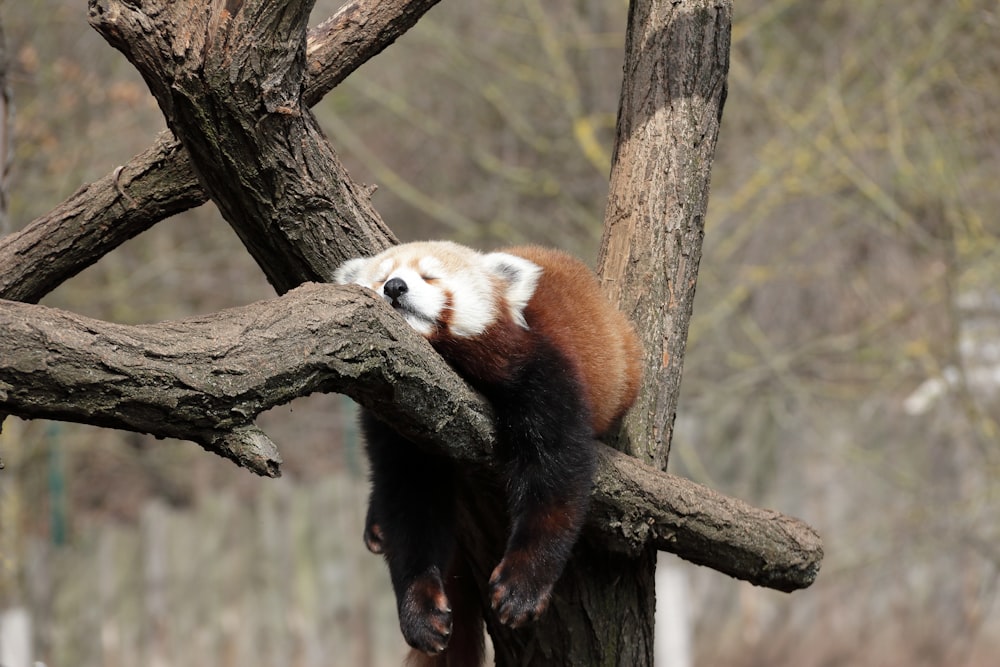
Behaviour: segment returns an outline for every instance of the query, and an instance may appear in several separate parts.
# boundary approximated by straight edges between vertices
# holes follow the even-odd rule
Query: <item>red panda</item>
[[[473,386],[490,401],[496,419],[498,460],[503,464],[511,523],[505,553],[489,579],[490,603],[500,622],[514,628],[536,619],[545,609],[585,519],[595,465],[594,439],[606,433],[632,405],[639,390],[641,349],[633,327],[602,295],[594,275],[582,262],[563,252],[529,245],[486,254],[449,242],[420,242],[397,246],[373,257],[348,260],[336,271],[335,282],[360,284],[377,292]],[[370,550],[385,556],[396,595],[402,634],[411,647],[436,659],[424,663],[440,665],[480,664],[482,625],[476,620],[470,630],[462,615],[483,612],[446,584],[455,549],[454,469],[448,461],[426,455],[367,412],[361,417],[372,471],[372,488],[364,538]]]

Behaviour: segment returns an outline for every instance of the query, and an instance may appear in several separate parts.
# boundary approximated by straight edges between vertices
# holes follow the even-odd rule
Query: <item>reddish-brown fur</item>
[[[511,375],[511,366],[531,347],[530,333],[519,326],[504,311],[498,320],[488,326],[484,332],[478,336],[465,338],[453,336],[442,326],[428,337],[433,346],[446,358],[459,367],[460,372],[468,377],[472,377],[484,382],[495,383]]]
[[[520,246],[503,250],[538,264],[544,271],[537,288],[525,311],[525,318],[529,326],[550,339],[572,364],[585,391],[595,434],[601,435],[625,413],[637,397],[641,375],[641,347],[631,322],[603,296],[595,276],[585,264],[567,253],[537,246]]]

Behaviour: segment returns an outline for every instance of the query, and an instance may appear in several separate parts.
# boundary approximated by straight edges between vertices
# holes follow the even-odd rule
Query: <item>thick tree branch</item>
[[[308,1],[215,3],[165,2],[144,3],[141,7],[119,0],[90,0],[90,24],[135,65],[156,98],[170,126],[187,151],[201,183],[279,293],[307,281],[329,281],[332,269],[344,258],[387,247],[395,238],[370,205],[368,194],[352,182],[302,98],[306,55],[306,24],[312,3]]]
[[[34,304],[66,280],[93,264],[110,251],[169,216],[202,204],[207,200],[191,169],[189,158],[169,132],[159,134],[152,146],[112,173],[82,187],[64,202],[20,231],[0,239],[0,297]]]
[[[307,77],[303,98],[307,105],[313,106],[352,72],[384,49],[418,22],[421,17],[441,0],[357,0],[347,4],[331,17],[309,32],[306,55]]]
[[[467,465],[489,468],[494,438],[490,407],[435,355],[429,344],[378,298],[359,288],[308,284],[277,298],[206,316],[143,326],[126,326],[98,321],[47,307],[0,300],[0,358],[18,361],[0,367],[0,409],[25,418],[54,418],[191,440],[262,475],[277,475],[279,460],[271,442],[252,423],[260,412],[313,392],[340,392],[373,409],[417,441],[439,449]],[[600,444],[601,454],[589,530],[616,548],[633,554],[649,544],[756,584],[787,591],[808,586],[815,579],[822,550],[816,532],[798,520],[750,506],[689,481],[656,470]]]
[[[428,343],[405,328],[397,340],[399,319],[377,299],[357,289],[311,284],[278,299],[177,322],[130,326],[102,322],[52,308],[0,300],[0,358],[15,360],[0,367],[0,409],[27,418],[48,418],[85,423],[190,440],[231,459],[235,457],[215,445],[234,440],[232,432],[252,426],[255,417],[267,409],[317,391],[347,393],[393,419],[415,437],[425,441],[432,437],[424,424],[407,415],[432,407],[439,417],[429,420],[435,435],[481,444],[488,431],[488,409],[443,363],[437,363]],[[249,466],[260,474],[275,474],[277,461],[262,460]],[[464,456],[482,461],[482,455],[469,452]],[[371,340],[385,342],[383,347],[372,346]]]
[[[0,298],[35,303],[57,286],[91,265],[113,249],[169,216],[205,203],[209,199],[193,171],[189,156],[170,132],[162,132],[150,147],[96,182],[83,186],[63,203],[16,234],[0,238]],[[440,0],[359,0],[348,4],[309,33],[306,56],[306,75],[302,99],[312,106],[353,71],[397,39]]]
[[[823,555],[822,541],[814,529],[800,520],[777,512],[758,508],[682,477],[659,471],[634,458],[602,445],[600,449],[600,464],[595,483],[591,526],[614,538],[612,545],[625,540],[637,550],[647,544],[753,584],[788,592],[810,586],[818,574]]]

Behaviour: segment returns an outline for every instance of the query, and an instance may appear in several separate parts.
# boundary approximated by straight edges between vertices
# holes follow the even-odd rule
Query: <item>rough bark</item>
[[[660,471],[616,450],[602,446],[599,453],[600,467],[595,481],[593,526],[614,534],[614,541],[604,540],[602,546],[620,545],[625,538],[635,555],[650,546],[754,584],[788,592],[810,585],[817,575],[823,555],[822,542],[814,529],[799,520],[777,512],[754,507],[738,499],[729,497],[685,478]],[[602,508],[615,508],[614,513],[601,517]]]
[[[64,202],[20,231],[0,239],[0,297],[34,304],[68,279],[94,263],[110,251],[167,217],[204,203],[207,199],[192,172],[186,153],[167,131],[159,135],[152,146],[106,176],[79,189]]]
[[[104,322],[47,307],[0,300],[0,358],[14,361],[0,366],[0,409],[25,418],[47,418],[78,422],[191,440],[262,475],[276,476],[280,459],[271,441],[253,424],[257,414],[311,392],[342,392],[382,415],[413,438],[475,469],[490,469],[494,436],[490,410],[402,319],[375,296],[359,288],[309,284],[277,298],[186,320],[131,326]],[[649,548],[663,549],[753,583],[786,591],[808,586],[815,577],[822,551],[816,533],[800,521],[753,507],[683,479],[656,470],[598,443],[601,458],[588,530],[596,555],[573,570],[592,580],[594,563],[631,558]],[[580,613],[572,610],[581,592],[559,601],[552,621]],[[610,549],[620,556],[598,555]],[[624,596],[619,582],[615,595]]]
[[[96,182],[85,185],[54,210],[37,219],[17,233],[0,239],[0,298],[35,303],[60,284],[91,265],[113,249],[170,216],[205,203],[209,198],[195,175],[186,152],[170,132],[162,132],[147,149]],[[306,75],[302,94],[306,104],[313,105],[358,67],[393,42],[440,0],[360,0],[348,4],[309,33],[306,54]]]
[[[728,0],[634,0],[630,5],[623,84],[599,268],[604,289],[637,324],[645,346],[645,373],[640,399],[627,418],[620,449],[665,470],[680,387],[688,325],[692,312],[712,165],[726,91],[732,7]]]

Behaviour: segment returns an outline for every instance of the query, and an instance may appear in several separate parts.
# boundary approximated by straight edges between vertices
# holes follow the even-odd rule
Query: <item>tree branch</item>
[[[344,258],[382,249],[396,241],[370,204],[367,192],[353,183],[301,96],[305,73],[307,21],[312,2],[305,0],[278,2],[247,1],[234,3],[146,2],[140,7],[121,0],[90,0],[90,24],[135,65],[156,98],[169,126],[188,152],[201,183],[279,294],[307,281],[329,281],[332,269]]]
[[[102,178],[77,190],[70,198],[17,233],[0,238],[0,298],[35,303],[66,280],[91,265],[113,249],[170,216],[205,203],[209,199],[193,171],[189,156],[170,132],[162,132],[147,149]],[[338,12],[308,33],[303,100],[312,106],[362,64],[396,40],[440,0],[358,0],[342,7]]]
[[[758,508],[687,479],[657,470],[630,456],[601,444],[590,525],[611,539],[610,544],[626,543],[635,550],[650,542],[659,550],[673,553],[691,562],[708,567],[753,584],[787,592],[807,587],[812,584],[818,574],[823,556],[822,540],[813,528],[801,520],[773,511]]]
[[[261,412],[314,392],[339,392],[378,412],[411,438],[470,466],[491,468],[494,435],[491,410],[390,307],[372,293],[355,287],[308,284],[273,299],[196,318],[138,326],[113,324],[42,306],[0,300],[0,358],[16,361],[0,367],[0,410],[26,418],[53,418],[190,440],[261,475],[277,476],[280,460],[271,442],[252,422]],[[656,470],[600,444],[600,460],[588,530],[616,549],[636,553],[648,544],[756,584],[787,591],[811,585],[823,553],[817,534],[803,522],[777,513],[758,509],[684,479]]]
[[[14,362],[0,367],[0,409],[23,417],[59,419],[191,440],[246,467],[246,463],[216,445],[239,440],[231,432],[252,426],[255,416],[266,410],[317,391],[346,393],[395,420],[415,438],[429,440],[428,427],[408,416],[433,405],[438,418],[429,421],[436,435],[481,444],[488,430],[489,410],[443,363],[437,363],[430,345],[404,327],[400,336],[399,318],[372,295],[357,289],[311,284],[276,299],[181,321],[135,326],[108,323],[41,306],[0,300],[0,357]],[[260,474],[276,474],[278,461],[264,458],[249,467]],[[443,408],[455,414],[441,415]]]

